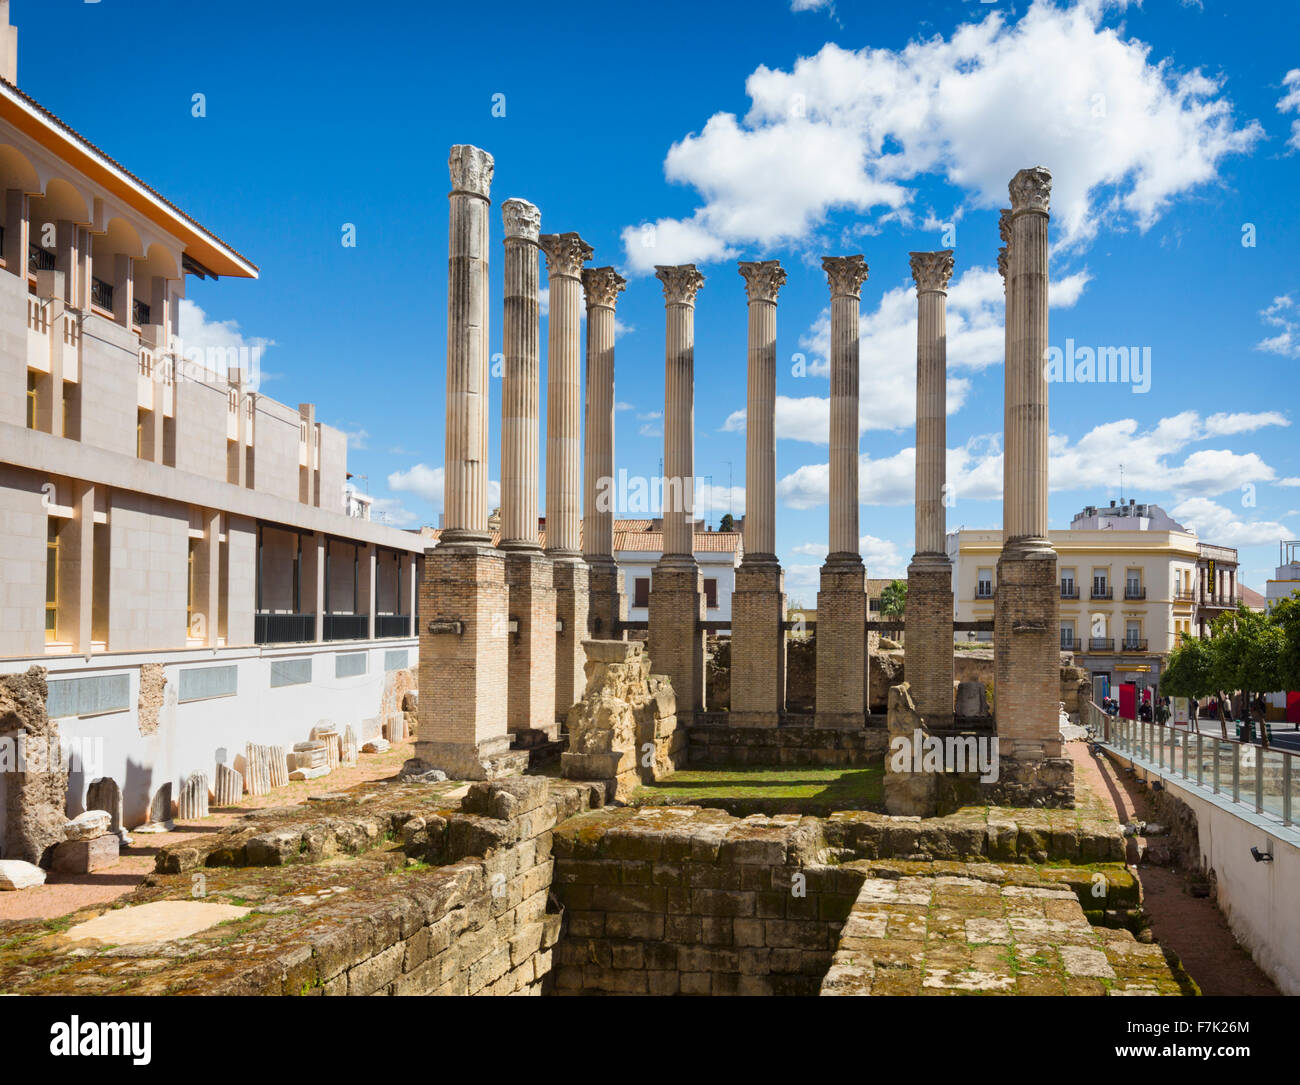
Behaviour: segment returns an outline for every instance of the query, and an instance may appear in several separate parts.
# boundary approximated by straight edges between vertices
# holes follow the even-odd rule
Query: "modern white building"
[[[395,672],[416,665],[413,621],[423,539],[346,513],[347,452],[345,434],[317,420],[312,404],[285,405],[259,393],[252,377],[256,359],[189,348],[179,338],[178,309],[190,278],[257,277],[255,265],[18,88],[14,29],[7,27],[0,57],[0,360],[0,674],[48,667],[49,709],[65,736],[99,742],[96,763],[73,773],[68,807],[78,812],[92,775],[111,776],[121,788],[128,825],[143,820],[159,788],[226,761],[238,767],[246,742],[303,742],[320,719],[355,725],[378,716]]]

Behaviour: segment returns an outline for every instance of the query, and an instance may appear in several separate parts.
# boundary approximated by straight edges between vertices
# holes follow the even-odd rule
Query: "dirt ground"
[[[1128,838],[1128,863],[1136,866],[1143,889],[1145,911],[1149,913],[1152,931],[1158,943],[1176,952],[1204,995],[1280,995],[1278,989],[1234,938],[1225,918],[1211,898],[1192,896],[1188,873],[1139,861],[1138,840]],[[1109,797],[1122,824],[1134,819],[1156,820],[1147,807],[1145,786],[1119,771],[1108,759],[1093,756],[1085,742],[1070,742],[1067,747],[1076,762],[1076,769],[1097,795]]]
[[[386,779],[395,775],[413,752],[413,739],[392,745],[384,754],[361,754],[357,767],[341,768],[327,776],[311,781],[295,782],[259,797],[246,796],[239,806],[214,808],[207,818],[187,821],[176,819],[174,832],[158,834],[133,834],[133,846],[122,849],[119,862],[88,875],[68,875],[48,871],[46,884],[29,890],[0,893],[0,920],[47,919],[69,914],[86,905],[107,902],[131,892],[154,867],[154,855],[164,845],[183,841],[187,836],[207,834],[256,809],[304,804],[309,796],[340,790],[361,782]]]

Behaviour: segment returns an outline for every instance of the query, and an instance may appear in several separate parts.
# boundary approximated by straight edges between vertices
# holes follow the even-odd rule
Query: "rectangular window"
[[[126,711],[129,707],[130,683],[130,674],[100,675],[68,679],[50,679],[48,683],[47,714],[52,718],[93,715],[102,713]]]
[[[1070,651],[1074,649],[1075,639],[1075,625],[1073,621],[1068,622],[1062,622],[1060,628],[1060,638],[1061,650]]]
[[[178,702],[183,703],[214,698],[233,696],[237,693],[237,683],[238,669],[236,665],[182,669],[179,674],[178,695]]]
[[[1078,594],[1075,577],[1076,571],[1072,568],[1061,570],[1061,596],[1066,599],[1077,598]]]
[[[340,654],[335,656],[335,678],[342,678],[360,676],[367,673],[367,652]]]
[[[1139,570],[1127,570],[1126,575],[1126,587],[1125,589],[1126,597],[1130,599],[1136,599],[1141,597],[1141,575]]]
[[[1094,568],[1092,575],[1093,584],[1092,591],[1093,598],[1105,598],[1109,597],[1108,579],[1108,568]]]
[[[1139,648],[1141,640],[1141,621],[1129,620],[1126,624],[1125,643],[1127,647],[1134,648]]]
[[[51,516],[48,520],[47,533],[46,605],[45,610],[45,638],[47,642],[55,641],[57,634],[58,591],[59,573],[59,552],[58,521]]]
[[[28,370],[27,375],[26,410],[26,427],[30,429],[37,429],[38,408],[37,375],[34,371]]]
[[[187,612],[186,625],[187,637],[195,637],[199,635],[196,631],[194,618],[195,582],[195,558],[198,541],[190,538],[189,542],[187,564]]]
[[[715,610],[718,606],[718,583],[716,578],[706,578],[703,582],[707,608]]]
[[[977,579],[976,598],[993,598],[993,570],[988,568],[983,569],[979,569],[977,573]]]
[[[650,585],[650,579],[647,577],[637,577],[634,582],[634,600],[633,605],[637,607],[648,607],[649,603]]]
[[[312,657],[294,658],[271,661],[270,686],[274,688],[297,685],[308,684],[312,681]]]
[[[386,672],[406,669],[409,665],[409,652],[405,649],[394,649],[385,651],[384,662],[384,668]]]

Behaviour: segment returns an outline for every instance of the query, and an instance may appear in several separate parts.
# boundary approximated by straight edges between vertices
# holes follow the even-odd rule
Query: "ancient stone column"
[[[1048,536],[1048,395],[1046,361],[1048,342],[1048,232],[1051,173],[1037,167],[1019,171],[1009,185],[1012,205],[1008,220],[1007,295],[1007,389],[1005,450],[1008,460],[1004,506],[1006,533],[998,566],[995,599],[995,705],[1003,776],[1020,788],[1054,790],[1041,782],[1041,761],[1062,756],[1059,734],[1059,593],[1055,552]]]
[[[546,475],[546,552],[555,565],[553,581],[556,595],[556,667],[554,717],[561,721],[585,689],[585,655],[581,642],[588,637],[589,579],[581,542],[582,451],[581,322],[582,298],[581,271],[593,250],[575,233],[541,235],[540,244],[546,256],[549,288],[548,345],[548,409]]]
[[[553,564],[540,545],[538,526],[540,471],[540,385],[539,210],[526,200],[510,199],[503,203],[505,266],[503,345],[501,550],[505,551],[505,576],[509,595],[508,680],[507,726],[510,733],[542,732],[550,739],[556,738],[556,603]]]
[[[951,565],[946,553],[946,293],[954,265],[952,250],[909,254],[918,298],[915,488],[915,552],[908,569],[908,590],[905,613],[906,649],[909,682],[916,706],[928,726],[951,725],[953,714],[953,600]]]
[[[705,707],[705,635],[699,624],[705,618],[704,582],[694,555],[693,373],[694,369],[694,302],[705,277],[692,265],[656,266],[656,277],[662,281],[666,308],[665,398],[664,423],[665,445],[662,511],[664,552],[653,570],[649,606],[649,651],[655,671],[670,676],[676,696],[679,717],[687,723]]]
[[[624,290],[627,281],[610,266],[582,271],[587,310],[586,437],[584,467],[584,494],[583,555],[589,569],[589,635],[596,639],[622,639],[626,634],[616,630],[616,624],[627,619],[627,603],[623,573],[616,564],[613,550],[615,502],[614,472],[615,354],[615,309],[619,293]]]
[[[732,596],[731,703],[728,722],[735,727],[776,727],[785,706],[786,671],[785,598],[783,572],[775,554],[775,474],[776,310],[778,292],[788,277],[778,261],[740,262],[738,271],[745,280],[748,303],[748,381],[746,423],[746,452],[745,511],[743,531],[744,553]]]
[[[829,553],[821,571],[816,630],[817,673],[815,726],[831,728],[858,728],[864,726],[867,707],[868,682],[866,570],[859,553],[859,501],[858,478],[860,289],[869,272],[863,255],[823,258],[831,292],[829,522]]]
[[[491,154],[469,145],[452,147],[448,163],[451,177],[449,240],[447,385],[444,526],[438,547],[426,551],[419,609],[421,623],[419,663],[421,688],[438,692],[422,700],[415,760],[458,779],[487,779],[521,770],[528,754],[511,754],[507,729],[508,646],[507,639],[508,594],[503,553],[491,546],[487,522],[487,462],[489,381],[488,302],[489,191],[494,167]]]

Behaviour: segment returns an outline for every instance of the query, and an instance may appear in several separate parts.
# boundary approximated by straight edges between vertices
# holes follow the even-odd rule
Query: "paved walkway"
[[[295,782],[259,797],[246,796],[239,806],[217,808],[205,819],[185,821],[176,819],[174,832],[159,834],[134,834],[134,846],[123,849],[119,862],[88,875],[71,875],[49,872],[44,886],[21,891],[0,893],[0,920],[49,919],[69,914],[88,905],[107,902],[130,893],[154,868],[154,856],[161,847],[215,831],[255,809],[301,805],[312,795],[341,790],[358,783],[393,777],[413,752],[413,740],[395,744],[384,754],[361,754],[358,766],[340,769],[316,780]]]

